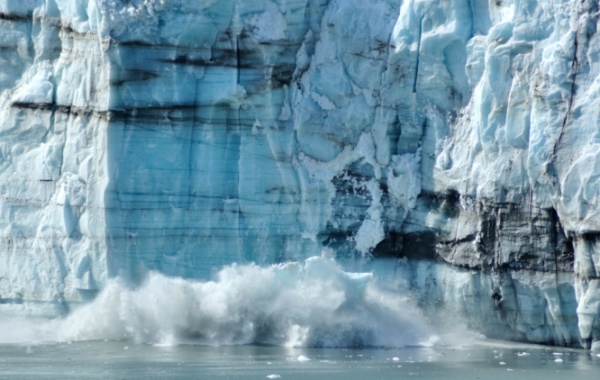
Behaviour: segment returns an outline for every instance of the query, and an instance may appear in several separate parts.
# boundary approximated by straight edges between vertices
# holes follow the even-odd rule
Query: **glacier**
[[[394,270],[410,283],[424,311],[447,309],[490,337],[587,348],[600,346],[600,223],[599,190],[599,8],[596,1],[478,0],[248,0],[0,0],[0,310],[4,313],[23,312],[33,315],[65,315],[78,303],[90,301],[116,277],[139,283],[150,272],[190,279],[207,279],[229,263],[269,264],[303,260],[329,248],[348,266],[395,257]]]

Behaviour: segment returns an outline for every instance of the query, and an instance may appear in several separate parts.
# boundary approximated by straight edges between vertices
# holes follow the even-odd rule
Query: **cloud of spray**
[[[52,322],[51,329],[55,341],[128,340],[143,343],[164,344],[193,343],[213,345],[262,344],[301,347],[359,347],[363,346],[394,347],[424,345],[431,341],[432,336],[417,308],[403,295],[380,288],[371,273],[345,273],[331,258],[314,256],[303,263],[290,263],[261,267],[254,265],[232,265],[220,270],[214,281],[202,282],[168,277],[152,272],[140,287],[133,289],[117,279],[110,282],[94,301],[79,308],[64,319]]]

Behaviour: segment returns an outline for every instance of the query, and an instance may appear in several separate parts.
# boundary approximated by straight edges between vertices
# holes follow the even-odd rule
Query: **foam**
[[[425,324],[425,319],[400,290],[393,292],[382,288],[372,273],[346,273],[331,257],[311,257],[303,262],[293,262],[262,267],[255,265],[230,265],[218,272],[213,281],[200,282],[150,273],[143,284],[135,289],[119,278],[111,280],[95,300],[82,306],[63,319],[36,321],[4,320],[0,343],[62,342],[99,340],[128,341],[166,346],[184,343],[216,345],[261,344],[295,347],[396,347],[425,345],[432,340],[433,333]]]

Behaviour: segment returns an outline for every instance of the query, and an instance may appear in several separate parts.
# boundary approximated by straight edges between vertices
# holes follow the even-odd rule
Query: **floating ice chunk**
[[[368,253],[370,249],[374,248],[376,245],[384,239],[385,235],[383,224],[380,218],[375,219],[368,219],[364,220],[355,237],[356,245],[356,249],[360,252],[364,254]]]
[[[266,376],[266,378],[271,379],[277,379],[281,378],[281,376],[277,374],[270,374]]]
[[[306,362],[311,360],[311,359],[303,355],[299,355],[301,356],[298,356],[297,361],[302,362]]]

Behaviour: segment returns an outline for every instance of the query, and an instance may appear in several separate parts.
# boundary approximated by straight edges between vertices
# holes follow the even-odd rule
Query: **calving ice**
[[[195,281],[169,277],[152,272],[139,287],[135,288],[119,280],[110,280],[93,302],[79,308],[66,318],[23,326],[21,331],[28,331],[23,340],[14,339],[2,342],[26,342],[34,335],[39,343],[115,340],[130,340],[134,342],[162,346],[184,344],[225,345],[258,344],[291,347],[385,347],[430,346],[438,340],[432,328],[427,326],[425,317],[417,311],[416,305],[404,295],[393,292],[378,284],[371,273],[345,273],[330,257],[311,257],[302,263],[296,262],[266,266],[232,264],[218,272],[213,281]]]
[[[389,306],[399,295],[387,294],[373,307],[370,276],[347,275],[366,263],[387,263],[409,286],[420,308],[459,316],[490,337],[586,348],[600,340],[599,235],[600,230],[598,142],[598,7],[596,1],[348,0],[222,0],[218,1],[148,0],[2,0],[0,6],[0,311],[5,315],[63,316],[82,322],[91,311],[113,314],[109,331],[90,323],[71,333],[92,339],[113,334],[152,343],[194,335],[209,342],[330,345],[418,343],[426,332],[404,339],[406,315]],[[250,289],[264,307],[252,309],[247,298],[226,297],[228,286],[218,280],[235,272],[239,280],[257,275],[264,288],[239,285],[238,293]],[[306,315],[289,316],[286,304],[301,287],[333,287],[314,299],[296,298]],[[229,308],[250,324],[231,329],[215,324],[220,308]],[[187,321],[145,310],[179,300]],[[327,247],[351,270],[332,269],[324,259],[303,260]],[[351,301],[329,300],[321,321],[316,316],[322,302],[339,294],[362,294]],[[210,304],[211,286],[225,298],[207,314],[199,310]],[[308,276],[316,267],[334,272],[332,283]],[[330,331],[346,331],[332,320],[350,318],[344,338],[327,338]],[[373,317],[398,333],[383,335],[368,323]],[[282,278],[292,283],[280,293],[264,296]],[[210,326],[215,336],[204,336],[199,326]]]

